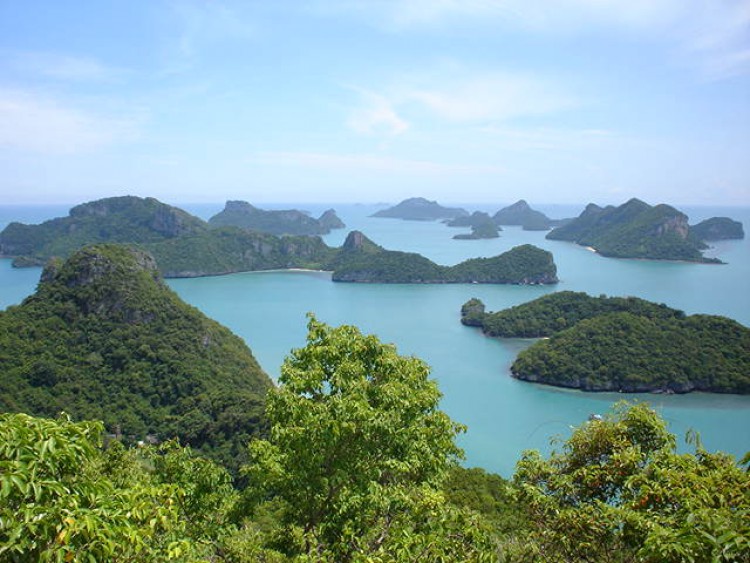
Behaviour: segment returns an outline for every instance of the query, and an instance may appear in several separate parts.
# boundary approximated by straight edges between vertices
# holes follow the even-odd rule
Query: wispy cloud
[[[583,102],[551,79],[529,73],[517,73],[467,69],[457,64],[447,64],[431,70],[397,75],[377,93],[364,88],[351,88],[360,94],[359,104],[350,114],[348,124],[355,131],[361,133],[386,133],[390,135],[403,133],[412,126],[417,129],[431,121],[459,124],[488,124],[508,122],[520,118],[546,116],[578,106]]]
[[[495,32],[500,28],[517,29],[548,35],[582,35],[601,32],[641,34],[651,42],[663,42],[681,57],[681,61],[698,69],[711,79],[720,79],[750,72],[750,0],[536,0],[532,2],[525,0],[318,0],[315,5],[325,13],[353,16],[387,31],[399,33],[408,31],[451,27],[460,22],[468,22]]]
[[[10,66],[20,73],[74,82],[116,82],[128,74],[126,70],[108,66],[93,58],[46,52],[19,52],[9,54],[8,58]]]
[[[370,134],[384,133],[391,135],[397,135],[403,133],[409,128],[409,124],[398,115],[391,102],[385,97],[374,92],[359,88],[351,88],[360,94],[361,100],[360,106],[353,110],[347,121],[350,128],[359,133]]]
[[[68,106],[54,100],[20,90],[0,90],[0,147],[24,151],[49,154],[70,154],[93,151],[115,143],[131,141],[138,137],[138,124],[137,120],[127,118],[98,115]]]
[[[398,158],[373,154],[350,154],[315,152],[261,152],[251,156],[247,161],[258,164],[277,166],[322,169],[342,172],[349,171],[362,171],[437,176],[447,174],[461,174],[472,173],[481,174],[502,172],[503,168],[499,166],[482,166],[462,165],[430,161]]]

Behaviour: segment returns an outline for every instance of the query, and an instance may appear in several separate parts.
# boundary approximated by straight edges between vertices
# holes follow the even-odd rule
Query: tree
[[[251,442],[251,464],[244,470],[255,497],[249,501],[255,513],[270,506],[278,508],[282,523],[289,527],[286,537],[298,538],[297,543],[279,548],[291,555],[310,556],[317,560],[353,561],[367,555],[371,561],[392,561],[400,549],[415,561],[415,552],[434,560],[438,549],[445,553],[468,553],[468,560],[480,560],[493,552],[494,544],[468,525],[470,518],[462,518],[448,510],[439,488],[448,470],[462,454],[453,439],[464,429],[437,408],[441,396],[435,382],[429,379],[429,367],[418,358],[399,356],[393,346],[381,343],[374,335],[363,335],[353,326],[330,327],[309,317],[307,346],[293,351],[283,364],[278,388],[268,393],[267,416],[271,426],[270,439]],[[469,533],[451,535],[461,547],[432,541],[442,528],[467,528]],[[419,514],[431,539],[422,545],[411,537]]]
[[[601,420],[591,420],[575,430],[560,452],[555,452],[546,461],[536,452],[525,452],[519,463],[514,480],[519,492],[519,501],[527,506],[533,529],[517,559],[555,561],[747,561],[750,550],[750,475],[737,466],[732,457],[722,453],[708,453],[697,443],[695,453],[679,454],[675,452],[675,440],[660,417],[644,404],[619,403],[612,414]]]

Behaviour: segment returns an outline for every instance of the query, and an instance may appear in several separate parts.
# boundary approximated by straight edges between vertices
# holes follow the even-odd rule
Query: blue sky
[[[380,202],[422,196],[444,202],[507,203],[523,198],[533,203],[620,203],[635,195],[651,203],[750,205],[750,0],[456,0],[70,1],[0,0],[0,203],[72,203],[121,194],[150,195],[171,203],[242,199],[254,202]]]

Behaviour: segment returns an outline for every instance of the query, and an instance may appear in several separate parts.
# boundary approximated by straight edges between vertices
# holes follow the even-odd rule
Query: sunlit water
[[[181,297],[246,339],[262,366],[275,378],[288,350],[304,345],[306,313],[311,312],[330,325],[353,324],[397,346],[400,353],[416,355],[429,363],[444,395],[443,407],[453,418],[469,426],[461,441],[469,464],[509,476],[522,450],[532,448],[548,451],[551,436],[564,437],[592,413],[604,413],[612,403],[625,397],[646,400],[660,410],[678,437],[695,428],[708,450],[720,449],[739,455],[750,449],[750,397],[693,393],[683,396],[595,394],[559,389],[513,380],[508,369],[517,353],[532,342],[528,340],[499,340],[484,337],[480,331],[460,325],[460,306],[471,297],[480,297],[490,310],[497,310],[559,290],[567,289],[607,295],[632,295],[667,304],[690,313],[722,314],[750,326],[750,240],[721,242],[709,253],[729,263],[716,265],[606,259],[573,244],[545,240],[543,232],[525,232],[518,228],[506,228],[499,239],[482,241],[456,241],[450,237],[467,229],[453,229],[437,222],[415,222],[369,218],[375,206],[334,206],[348,228],[324,237],[330,245],[340,245],[349,230],[357,228],[383,247],[420,253],[441,264],[453,264],[470,257],[496,255],[519,244],[532,243],[554,252],[561,282],[555,287],[468,285],[383,285],[333,283],[326,272],[268,272],[168,281]],[[0,260],[0,308],[18,302],[34,290],[40,269],[13,270],[8,260]],[[9,219],[33,222],[67,213],[63,206],[0,208],[0,229]],[[750,230],[750,209],[686,209],[693,223],[712,215],[727,215],[740,220]],[[582,207],[538,207],[554,217],[576,216]],[[220,210],[222,205],[185,205],[186,209],[205,218]],[[300,206],[317,216],[326,206]],[[483,207],[494,213],[501,205]]]

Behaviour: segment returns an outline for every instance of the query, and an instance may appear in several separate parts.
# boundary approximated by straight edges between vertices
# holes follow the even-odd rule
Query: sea
[[[357,229],[386,249],[417,252],[440,264],[451,265],[469,258],[494,256],[521,244],[530,243],[553,252],[560,280],[555,286],[359,284],[333,283],[329,273],[305,271],[252,272],[201,278],[168,280],[169,285],[185,300],[243,337],[268,375],[277,378],[282,362],[292,349],[304,346],[308,312],[330,325],[351,324],[396,346],[400,354],[417,356],[428,363],[443,395],[441,407],[455,420],[468,427],[458,440],[465,453],[465,465],[511,476],[523,450],[536,449],[545,454],[560,448],[573,429],[594,414],[606,414],[617,401],[646,401],[662,415],[686,452],[694,447],[684,442],[688,432],[696,432],[705,450],[721,450],[740,457],[750,450],[750,396],[698,393],[684,395],[592,393],[557,388],[515,380],[508,369],[518,353],[533,343],[531,339],[494,339],[460,323],[460,306],[472,297],[480,298],[491,312],[523,303],[552,292],[565,290],[584,291],[593,295],[636,296],[694,313],[725,315],[750,327],[750,236],[744,240],[716,242],[707,253],[727,263],[722,265],[606,258],[573,243],[545,240],[545,234],[506,226],[497,240],[455,240],[451,237],[468,229],[451,228],[442,223],[375,218],[369,216],[386,205],[337,204],[263,204],[266,209],[303,209],[315,216],[332,207],[348,227],[323,237],[328,245],[340,246],[349,231]],[[40,275],[40,268],[14,269],[9,259],[0,259],[0,310],[19,303],[34,291]],[[10,221],[35,223],[67,214],[70,205],[23,206],[0,205],[0,230]],[[746,231],[750,231],[750,208],[682,207],[693,224],[711,216],[726,216],[742,221]],[[532,205],[553,218],[576,217],[585,205]],[[222,210],[223,204],[173,204],[205,219]],[[492,204],[466,204],[461,207],[493,213],[511,202]]]

